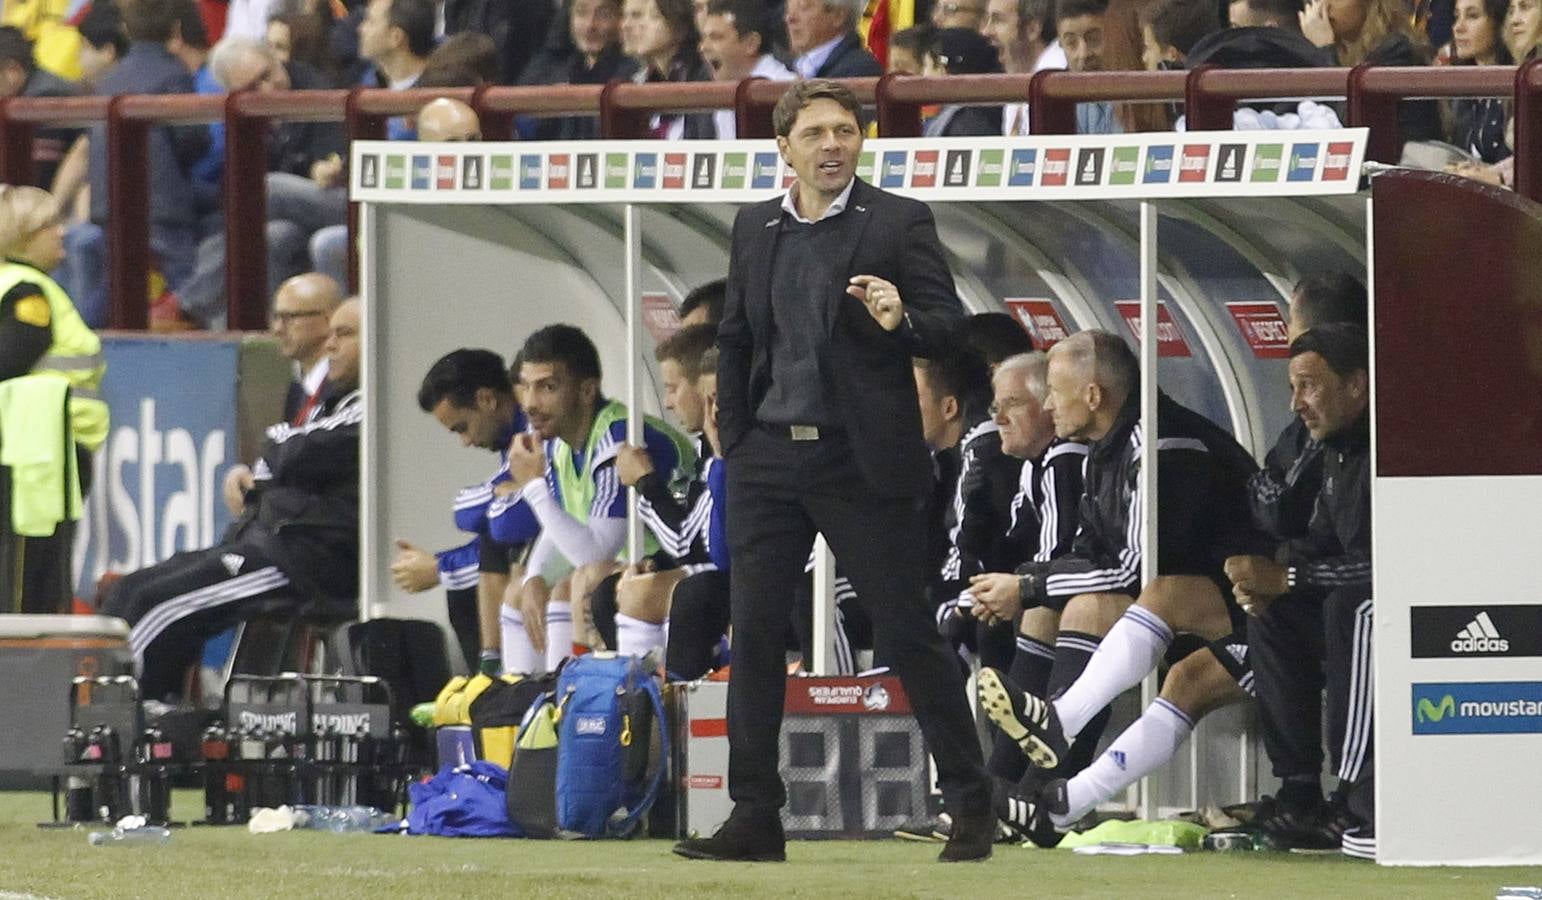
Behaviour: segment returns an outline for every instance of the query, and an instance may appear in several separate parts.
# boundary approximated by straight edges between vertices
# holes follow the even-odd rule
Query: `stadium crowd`
[[[935,76],[1064,68],[1073,71],[1351,65],[1489,65],[1529,59],[1542,41],[1542,14],[1533,0],[1438,0],[1411,8],[1397,0],[1079,0],[936,0],[916,3],[916,25],[891,31],[886,15],[876,26],[864,0],[583,0],[498,4],[451,0],[91,0],[65,26],[25,11],[42,4],[7,4],[0,31],[0,95],[46,96],[284,91],[365,85],[394,89],[512,84],[533,85],[871,76],[887,71]],[[150,238],[157,280],[152,291],[152,323],[163,329],[224,327],[223,125],[152,128]],[[345,138],[339,122],[277,125],[270,141],[266,238],[270,292],[291,275],[313,270],[347,282]],[[105,126],[41,130],[33,146],[38,178],[67,210],[67,251],[55,274],[93,328],[106,324],[107,208]],[[1512,182],[1513,113],[1501,99],[1404,102],[1400,114],[1406,161],[1508,185]],[[928,111],[925,136],[1026,134],[1030,110],[1022,103],[997,107],[946,105]],[[1181,118],[1181,108],[1104,102],[1078,104],[1077,123],[1081,133],[1167,130]],[[1336,126],[1339,111],[1308,101],[1239,110],[1238,127]],[[731,112],[655,116],[649,133],[662,138],[732,138]],[[521,118],[521,138],[593,139],[599,128],[593,117]],[[414,138],[415,116],[390,120],[391,139]],[[61,26],[76,39],[59,41]]]

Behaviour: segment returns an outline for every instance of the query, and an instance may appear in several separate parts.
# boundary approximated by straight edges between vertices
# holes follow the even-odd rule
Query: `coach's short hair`
[[[1075,365],[1086,367],[1092,381],[1121,402],[1129,397],[1139,386],[1140,376],[1138,359],[1123,338],[1105,330],[1093,329],[1076,333],[1056,344],[1049,352],[1050,359],[1064,356]]]
[[[1294,314],[1301,328],[1305,330],[1335,322],[1345,322],[1365,325],[1367,321],[1368,295],[1364,285],[1346,273],[1329,272],[1308,276],[1298,283],[1293,292]]]
[[[602,373],[598,351],[590,338],[578,327],[567,324],[555,324],[539,329],[528,337],[520,352],[522,363],[562,364],[578,379],[601,379]]]
[[[512,388],[508,371],[497,353],[486,349],[463,348],[450,352],[435,362],[424,377],[418,393],[418,403],[423,412],[430,412],[442,401],[447,399],[453,407],[466,408],[474,406],[477,390],[487,388],[502,396],[512,395]]]
[[[864,125],[861,105],[854,93],[844,85],[830,79],[808,79],[794,82],[779,99],[773,111],[773,123],[775,134],[779,137],[789,137],[800,112],[816,100],[825,99],[834,101],[854,117],[860,131]]]
[[[1028,391],[1042,405],[1048,394],[1047,378],[1048,356],[1045,352],[1036,350],[1011,356],[999,363],[996,370],[997,376],[1007,373],[1018,373],[1024,380]]]
[[[713,346],[716,338],[717,326],[703,323],[683,327],[657,346],[654,357],[661,363],[670,359],[679,365],[688,380],[694,382],[702,370],[702,358],[707,349]]]
[[[1032,339],[1019,321],[1010,314],[998,312],[986,312],[969,316],[963,324],[966,342],[980,353],[989,366],[997,366],[1009,357],[1033,350]]]
[[[958,347],[933,358],[915,360],[916,366],[926,371],[928,383],[939,396],[953,396],[967,416],[983,414],[990,401],[991,386],[989,368],[980,354],[968,347]]]
[[[693,289],[683,298],[678,313],[681,318],[685,318],[697,309],[706,306],[708,322],[715,324],[721,321],[726,300],[726,279],[715,279]]]
[[[1314,327],[1297,338],[1290,346],[1291,358],[1307,353],[1316,353],[1324,359],[1331,370],[1341,377],[1347,377],[1356,371],[1369,372],[1368,332],[1363,325],[1345,322],[1335,322]]]

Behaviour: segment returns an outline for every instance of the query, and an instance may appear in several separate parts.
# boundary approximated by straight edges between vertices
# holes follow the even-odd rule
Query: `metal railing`
[[[629,84],[391,90],[365,89],[202,95],[8,99],[0,103],[0,178],[9,183],[33,183],[32,139],[38,126],[104,124],[108,145],[109,218],[105,224],[109,253],[109,315],[112,328],[141,329],[147,327],[150,217],[148,137],[153,126],[224,122],[227,128],[223,191],[226,221],[226,279],[229,328],[247,331],[266,327],[266,177],[269,125],[287,121],[343,121],[349,139],[382,139],[392,116],[410,115],[431,99],[448,96],[468,102],[480,115],[485,140],[514,140],[518,117],[597,116],[600,136],[611,139],[647,138],[651,116],[733,109],[739,137],[772,137],[772,109],[790,83],[748,79],[739,83]],[[1515,189],[1522,195],[1542,202],[1542,59],[1517,67],[1357,68],[1230,70],[1203,67],[1187,72],[1040,73],[926,78],[893,75],[847,81],[862,103],[874,108],[881,137],[919,137],[922,107],[931,104],[993,104],[1029,101],[1033,134],[1075,134],[1078,102],[1183,103],[1191,130],[1229,130],[1238,102],[1292,98],[1345,100],[1345,124],[1370,128],[1369,160],[1396,163],[1402,143],[1397,114],[1399,101],[1424,98],[1499,97],[1512,100],[1515,108]],[[357,210],[349,206],[350,235],[357,226]],[[357,272],[354,242],[350,240],[350,271]]]

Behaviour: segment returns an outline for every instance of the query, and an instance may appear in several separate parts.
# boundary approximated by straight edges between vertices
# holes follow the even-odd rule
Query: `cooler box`
[[[70,693],[72,678],[121,675],[132,673],[132,656],[128,646],[129,627],[123,620],[111,617],[67,615],[0,615],[0,685],[6,686],[0,695],[0,787],[34,787],[45,784],[44,776],[58,772],[63,763],[63,740],[70,725]]]
[[[896,828],[928,815],[930,765],[920,731],[896,676],[788,678],[779,760],[789,798],[782,819],[789,838],[890,837]],[[669,686],[669,708],[676,731],[674,769],[678,798],[677,835],[710,835],[727,817],[733,806],[728,794],[727,683],[699,682]]]

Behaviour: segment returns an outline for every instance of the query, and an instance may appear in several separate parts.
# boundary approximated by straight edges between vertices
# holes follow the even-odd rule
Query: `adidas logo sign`
[[[239,574],[241,568],[244,564],[245,560],[243,556],[233,553],[227,553],[221,556],[221,561],[223,565],[232,576]]]
[[[1452,651],[1460,653],[1503,653],[1509,651],[1509,642],[1500,636],[1487,611],[1478,614],[1473,621],[1460,631],[1450,645]]]
[[[1110,758],[1121,771],[1126,770],[1126,754],[1122,751],[1110,750],[1108,754]]]

